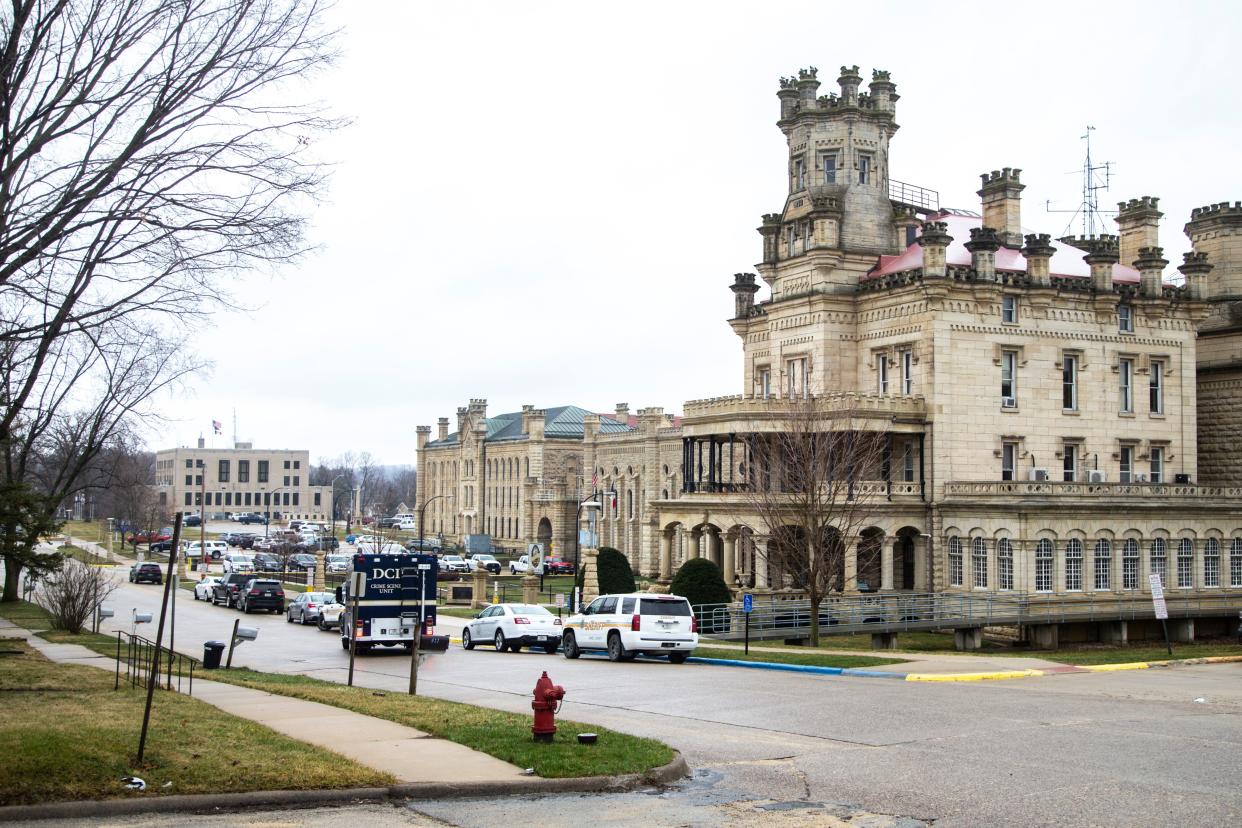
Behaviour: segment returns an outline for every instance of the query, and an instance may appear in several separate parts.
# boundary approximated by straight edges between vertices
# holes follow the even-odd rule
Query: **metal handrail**
[[[118,630],[114,690],[119,690],[122,681],[135,688],[144,687],[149,679],[157,650],[155,642],[145,638]],[[158,649],[160,671],[156,686],[170,691],[174,690],[174,670],[175,674],[176,692],[181,692],[185,682],[187,695],[192,695],[194,671],[202,666],[198,660],[161,645]]]
[[[939,209],[939,195],[937,191],[895,180],[889,179],[889,198],[900,203],[935,211]]]

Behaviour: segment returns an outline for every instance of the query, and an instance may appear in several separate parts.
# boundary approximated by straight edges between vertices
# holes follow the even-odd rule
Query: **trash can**
[[[203,669],[217,669],[220,667],[222,656],[226,646],[225,642],[213,640],[206,642],[204,646],[203,663]]]

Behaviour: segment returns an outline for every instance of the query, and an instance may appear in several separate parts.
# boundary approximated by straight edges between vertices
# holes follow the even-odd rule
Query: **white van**
[[[228,554],[229,548],[228,544],[223,541],[214,540],[212,541],[206,541],[205,546],[209,560],[217,560]],[[192,541],[187,543],[184,554],[188,558],[198,558],[202,557],[202,544],[198,541]]]

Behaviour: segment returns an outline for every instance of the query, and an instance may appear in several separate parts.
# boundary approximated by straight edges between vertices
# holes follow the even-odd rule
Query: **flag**
[[[592,489],[595,490],[598,486],[598,473],[595,471],[593,471],[592,478]]]
[[[223,424],[220,421],[212,420],[213,433],[217,435],[223,434],[222,433]]]

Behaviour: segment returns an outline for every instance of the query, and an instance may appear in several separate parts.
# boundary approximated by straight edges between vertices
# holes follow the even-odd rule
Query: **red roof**
[[[947,223],[947,233],[954,238],[946,253],[946,265],[968,267],[972,265],[971,254],[964,246],[970,239],[970,229],[982,226],[982,218],[944,211],[928,219]],[[1052,239],[1051,245],[1056,249],[1050,263],[1050,275],[1064,277],[1090,279],[1090,268],[1083,259],[1085,251]],[[881,255],[877,265],[864,279],[922,268],[922,248],[915,242],[899,255]],[[996,253],[996,267],[997,271],[1026,272],[1026,259],[1016,250],[1002,246]],[[1133,267],[1119,263],[1113,265],[1113,281],[1120,283],[1139,283],[1139,273]]]

